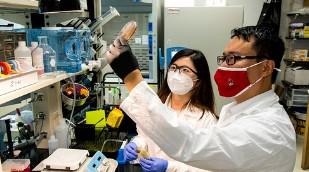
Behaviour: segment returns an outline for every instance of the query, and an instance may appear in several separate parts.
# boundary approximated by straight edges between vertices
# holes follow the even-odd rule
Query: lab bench
[[[118,164],[118,165],[115,171],[118,172],[142,172],[142,170],[139,164],[128,164],[130,163],[123,165]],[[85,172],[85,169],[94,153],[93,152],[91,153],[90,151],[89,159],[88,157],[77,171],[76,169],[76,172]],[[40,161],[41,161],[48,157],[48,150],[46,149],[39,149],[38,152],[39,158],[40,156]],[[37,170],[37,167],[36,166],[40,163],[38,162],[35,164],[31,162],[32,171],[35,167]],[[109,157],[110,154],[105,154],[104,152],[104,155],[108,158],[114,159],[112,155],[112,157]],[[50,172],[55,170],[45,170],[43,171]],[[59,172],[59,170],[56,171]]]

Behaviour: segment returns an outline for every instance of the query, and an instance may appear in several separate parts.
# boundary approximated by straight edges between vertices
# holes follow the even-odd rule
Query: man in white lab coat
[[[232,98],[233,102],[223,107],[220,113],[218,124],[206,129],[194,129],[182,121],[176,119],[176,115],[165,115],[173,112],[166,108],[155,93],[148,87],[139,70],[137,60],[131,52],[127,42],[120,38],[115,40],[107,54],[108,61],[118,76],[122,78],[130,93],[120,106],[164,152],[175,159],[196,167],[207,170],[225,172],[292,172],[294,167],[296,152],[295,132],[287,114],[283,108],[278,102],[279,98],[271,88],[276,73],[275,69],[279,67],[284,51],[283,41],[268,28],[260,26],[249,26],[233,30],[231,38],[224,49],[223,55],[217,57],[219,67],[216,72],[214,78],[217,84],[220,96]]]

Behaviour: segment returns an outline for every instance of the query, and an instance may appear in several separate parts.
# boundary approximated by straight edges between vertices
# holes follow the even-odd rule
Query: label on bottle
[[[56,61],[53,57],[51,60],[50,58],[50,63],[51,67],[56,67]]]
[[[27,71],[33,69],[32,66],[32,61],[31,57],[19,57],[15,59],[20,63],[20,68],[21,66],[22,70]]]

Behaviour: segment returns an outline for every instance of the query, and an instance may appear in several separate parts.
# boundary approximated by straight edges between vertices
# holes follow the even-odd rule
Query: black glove
[[[115,39],[113,44],[110,45],[110,48],[108,52],[107,53],[106,57],[111,66],[114,71],[122,80],[130,73],[136,69],[139,69],[139,66],[136,58],[133,54],[130,47],[127,42],[127,41],[121,38],[121,37],[116,39]]]

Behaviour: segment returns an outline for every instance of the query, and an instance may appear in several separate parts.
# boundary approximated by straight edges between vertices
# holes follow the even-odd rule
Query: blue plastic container
[[[48,44],[56,51],[57,69],[59,71],[64,71],[69,73],[73,73],[81,71],[81,64],[86,62],[92,58],[90,55],[90,30],[65,29],[61,28],[46,28],[42,29],[26,29],[26,37],[28,43],[33,42],[38,42],[38,36],[48,36]]]

